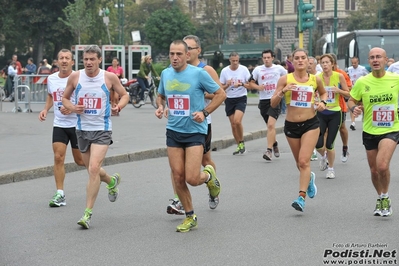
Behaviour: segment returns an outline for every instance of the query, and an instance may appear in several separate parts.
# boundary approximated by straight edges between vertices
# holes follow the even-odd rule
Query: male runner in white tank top
[[[92,214],[92,209],[99,191],[101,182],[107,183],[109,201],[114,202],[118,196],[118,186],[120,182],[120,177],[118,173],[110,177],[101,166],[109,146],[112,142],[112,131],[111,114],[116,115],[125,107],[128,102],[128,95],[115,74],[103,70],[99,68],[101,61],[101,49],[96,45],[90,45],[84,49],[83,57],[84,69],[73,73],[70,75],[62,100],[63,105],[69,110],[77,114],[77,120],[76,133],[78,140],[79,149],[82,153],[82,157],[89,173],[89,178],[87,186],[86,209],[78,224],[87,229],[89,228]],[[111,107],[110,100],[110,96],[115,90],[121,97],[119,103]],[[71,98],[73,91],[75,94],[75,104],[72,103]]]

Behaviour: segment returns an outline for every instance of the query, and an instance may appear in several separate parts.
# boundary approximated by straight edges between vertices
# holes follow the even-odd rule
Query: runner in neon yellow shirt
[[[363,143],[365,147],[371,174],[372,182],[376,190],[379,197],[374,212],[374,216],[389,216],[392,214],[391,201],[388,194],[390,179],[390,171],[389,167],[390,161],[395,150],[399,139],[399,123],[397,111],[398,104],[399,84],[399,76],[385,71],[385,66],[388,60],[385,50],[381,48],[374,48],[370,50],[368,61],[373,72],[357,80],[350,93],[351,97],[348,102],[348,106],[351,111],[356,117],[364,112],[363,133]],[[363,106],[357,105],[361,101]]]

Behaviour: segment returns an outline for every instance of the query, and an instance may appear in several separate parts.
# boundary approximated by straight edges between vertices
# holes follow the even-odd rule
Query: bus
[[[373,29],[375,30],[358,30],[350,32],[337,32],[337,50],[338,66],[342,69],[346,70],[351,64],[350,58],[355,56],[359,58],[360,64],[367,68],[369,71],[371,70],[368,64],[367,57],[368,59],[368,52],[375,47],[380,47],[385,50],[388,58],[394,58],[397,62],[399,59],[399,51],[398,47],[399,41],[399,30]],[[325,35],[316,42],[316,54],[321,55],[327,53],[333,53],[334,42],[333,44],[334,37],[335,36],[331,33]]]

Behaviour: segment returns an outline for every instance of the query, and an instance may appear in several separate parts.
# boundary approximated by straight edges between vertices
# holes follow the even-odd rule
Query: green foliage
[[[397,1],[387,0],[369,1],[371,0],[359,0],[358,3],[359,7],[357,11],[353,11],[350,16],[346,19],[347,29],[349,31],[364,29],[378,29],[380,25],[382,29],[397,29],[399,26],[399,22],[397,18],[399,13],[399,6]],[[380,9],[380,15],[378,14]]]
[[[169,48],[171,42],[177,39],[182,39],[186,35],[191,34],[196,31],[189,17],[181,12],[178,8],[174,8],[170,10],[162,9],[158,10],[152,13],[151,17],[146,21],[145,27],[146,35],[150,43],[155,46],[163,52],[167,52]]]
[[[65,15],[66,19],[59,17],[58,20],[63,22],[67,26],[70,28],[70,29],[78,39],[78,44],[81,44],[81,34],[87,30],[90,26],[92,22],[92,17],[90,13],[87,13],[86,8],[85,0],[76,0],[75,3],[69,3],[69,5],[62,10]]]

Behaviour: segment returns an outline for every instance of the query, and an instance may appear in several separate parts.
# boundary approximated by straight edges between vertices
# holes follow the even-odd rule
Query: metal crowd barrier
[[[14,97],[15,105],[12,112],[32,112],[31,104],[40,104],[44,105],[45,104],[48,92],[47,87],[47,81],[48,75],[16,75],[14,78]],[[25,109],[21,110],[20,104],[24,104]]]

